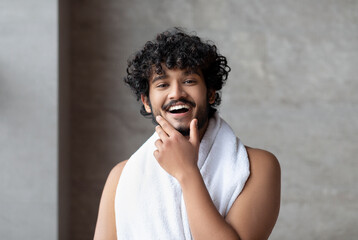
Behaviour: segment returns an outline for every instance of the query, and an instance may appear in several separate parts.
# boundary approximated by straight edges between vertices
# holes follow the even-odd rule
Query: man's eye
[[[158,84],[157,87],[158,88],[163,88],[168,86],[168,84],[164,83],[160,83],[162,84]]]
[[[190,80],[185,80],[184,83],[187,84],[191,84],[195,83],[195,80],[189,79]]]

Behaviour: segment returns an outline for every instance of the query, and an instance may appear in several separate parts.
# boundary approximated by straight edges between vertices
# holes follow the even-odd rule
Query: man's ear
[[[212,89],[209,89],[208,92],[209,104],[213,104],[215,101],[216,95],[216,91]]]
[[[143,94],[141,94],[141,100],[144,106],[147,113],[151,113],[151,110],[148,97]]]

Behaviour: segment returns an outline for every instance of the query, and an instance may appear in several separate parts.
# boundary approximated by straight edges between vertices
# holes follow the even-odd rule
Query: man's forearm
[[[225,239],[229,240],[234,239],[240,239],[236,232],[224,219],[217,210],[208,192],[202,177],[198,168],[194,168],[179,179],[182,190],[186,208],[189,222],[192,235],[195,240],[206,239],[204,240],[217,239]]]

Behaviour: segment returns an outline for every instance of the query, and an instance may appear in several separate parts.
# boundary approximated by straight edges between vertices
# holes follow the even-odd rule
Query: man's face
[[[146,111],[152,113],[153,119],[159,115],[166,119],[170,124],[185,136],[189,135],[190,123],[192,119],[197,118],[198,122],[199,133],[202,138],[208,123],[208,112],[209,104],[214,102],[215,91],[211,91],[208,93],[202,73],[199,71],[175,69],[169,69],[163,66],[162,74],[158,74],[154,73],[149,80],[149,99],[142,95],[142,101],[145,107]]]

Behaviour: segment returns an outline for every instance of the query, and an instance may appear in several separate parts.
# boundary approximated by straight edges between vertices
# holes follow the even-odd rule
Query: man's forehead
[[[161,69],[157,69],[154,67],[153,66],[152,73],[149,79],[152,80],[157,77],[162,76],[166,76],[168,71],[172,70],[175,71],[177,70],[180,71],[183,76],[186,76],[195,74],[201,77],[203,77],[202,71],[198,68],[186,68],[182,69],[178,68],[174,68],[170,69],[165,66],[162,65]]]

